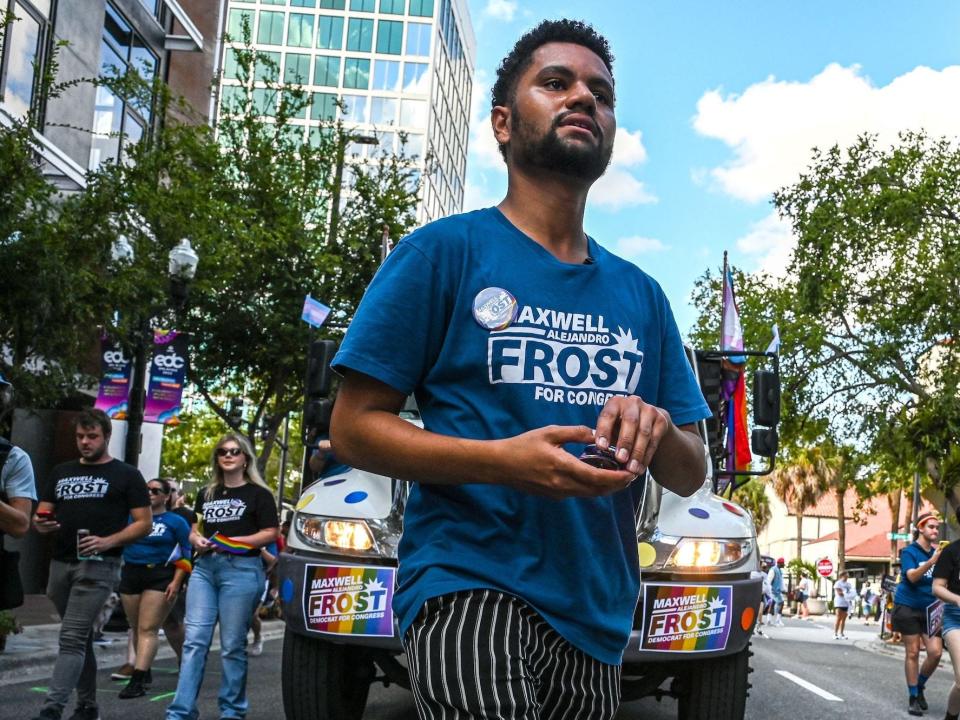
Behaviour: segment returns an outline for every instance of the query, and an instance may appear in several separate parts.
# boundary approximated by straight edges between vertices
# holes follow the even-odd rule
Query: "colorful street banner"
[[[97,398],[94,407],[103,411],[111,418],[121,420],[127,419],[128,407],[128,399],[131,381],[132,362],[125,354],[122,348],[105,335],[101,335],[101,376]]]
[[[728,469],[749,470],[752,460],[749,437],[747,429],[748,419],[744,372],[740,371],[737,377],[732,397],[728,403],[728,410],[729,414],[727,432]],[[735,462],[730,463],[729,458]]]
[[[180,422],[179,415],[188,362],[188,336],[174,331],[154,330],[153,352],[150,367],[143,421],[168,425],[176,425]]]
[[[394,633],[392,604],[396,567],[314,565],[309,563],[305,569],[303,604],[307,630],[330,634],[342,635],[392,637]]]
[[[733,613],[732,602],[732,586],[696,586],[644,583],[644,608],[640,651],[699,652],[716,651],[725,649],[729,636]]]
[[[304,300],[301,319],[314,327],[319,327],[324,323],[332,309],[315,299],[308,293]]]

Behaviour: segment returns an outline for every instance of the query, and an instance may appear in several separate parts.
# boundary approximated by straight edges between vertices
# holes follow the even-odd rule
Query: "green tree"
[[[835,471],[820,447],[812,446],[794,450],[786,461],[775,469],[772,475],[772,488],[777,496],[796,517],[797,525],[796,546],[796,557],[802,558],[803,535],[802,528],[804,514],[817,503],[827,490]]]
[[[733,495],[733,500],[745,508],[751,514],[758,536],[767,526],[771,518],[771,512],[769,500],[766,494],[766,485],[761,481],[757,480],[740,486],[735,489]]]

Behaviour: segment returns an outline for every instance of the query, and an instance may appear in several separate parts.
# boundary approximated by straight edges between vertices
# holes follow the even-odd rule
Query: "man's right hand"
[[[568,497],[591,497],[607,495],[628,487],[636,478],[637,474],[622,470],[602,470],[579,460],[563,448],[564,444],[589,444],[595,441],[594,429],[584,426],[562,426],[552,425],[502,440],[492,441],[496,458],[504,466],[504,483],[526,492],[561,499]]]
[[[55,518],[44,517],[34,514],[33,519],[34,527],[42,534],[48,534],[56,531],[60,529],[60,525]]]

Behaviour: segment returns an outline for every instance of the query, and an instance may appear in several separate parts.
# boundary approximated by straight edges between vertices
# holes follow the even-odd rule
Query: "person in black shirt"
[[[53,559],[50,568],[47,593],[62,618],[58,654],[44,707],[34,720],[59,720],[73,688],[77,689],[77,708],[70,720],[97,720],[99,714],[96,702],[96,661],[92,644],[92,627],[104,603],[118,584],[122,547],[149,534],[152,528],[152,517],[145,481],[137,468],[112,458],[107,451],[112,427],[110,418],[103,411],[92,409],[81,413],[73,420],[80,460],[65,463],[54,468],[49,484],[41,496],[34,520],[37,530],[44,534],[54,533]]]
[[[951,657],[955,677],[954,683],[948,695],[946,720],[960,720],[960,631],[960,603],[960,540],[953,542],[943,549],[933,569],[933,582],[932,589],[934,596],[944,603],[941,636]],[[956,512],[958,522],[960,522],[960,507]]]
[[[229,433],[216,444],[213,456],[213,482],[198,493],[195,509],[198,519],[190,536],[197,554],[187,594],[186,635],[176,694],[166,713],[167,720],[196,720],[197,701],[215,625],[220,622],[222,673],[218,702],[221,720],[243,719],[247,713],[246,683],[247,663],[246,640],[254,610],[263,590],[265,576],[259,550],[276,539],[278,527],[277,509],[272,494],[260,478],[251,446],[244,436]]]

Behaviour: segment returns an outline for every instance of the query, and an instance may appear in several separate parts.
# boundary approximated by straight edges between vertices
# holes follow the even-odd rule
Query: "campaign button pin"
[[[472,310],[474,318],[479,325],[488,330],[502,330],[510,326],[516,318],[519,310],[516,298],[509,292],[499,287],[489,287],[480,291],[475,298]]]

